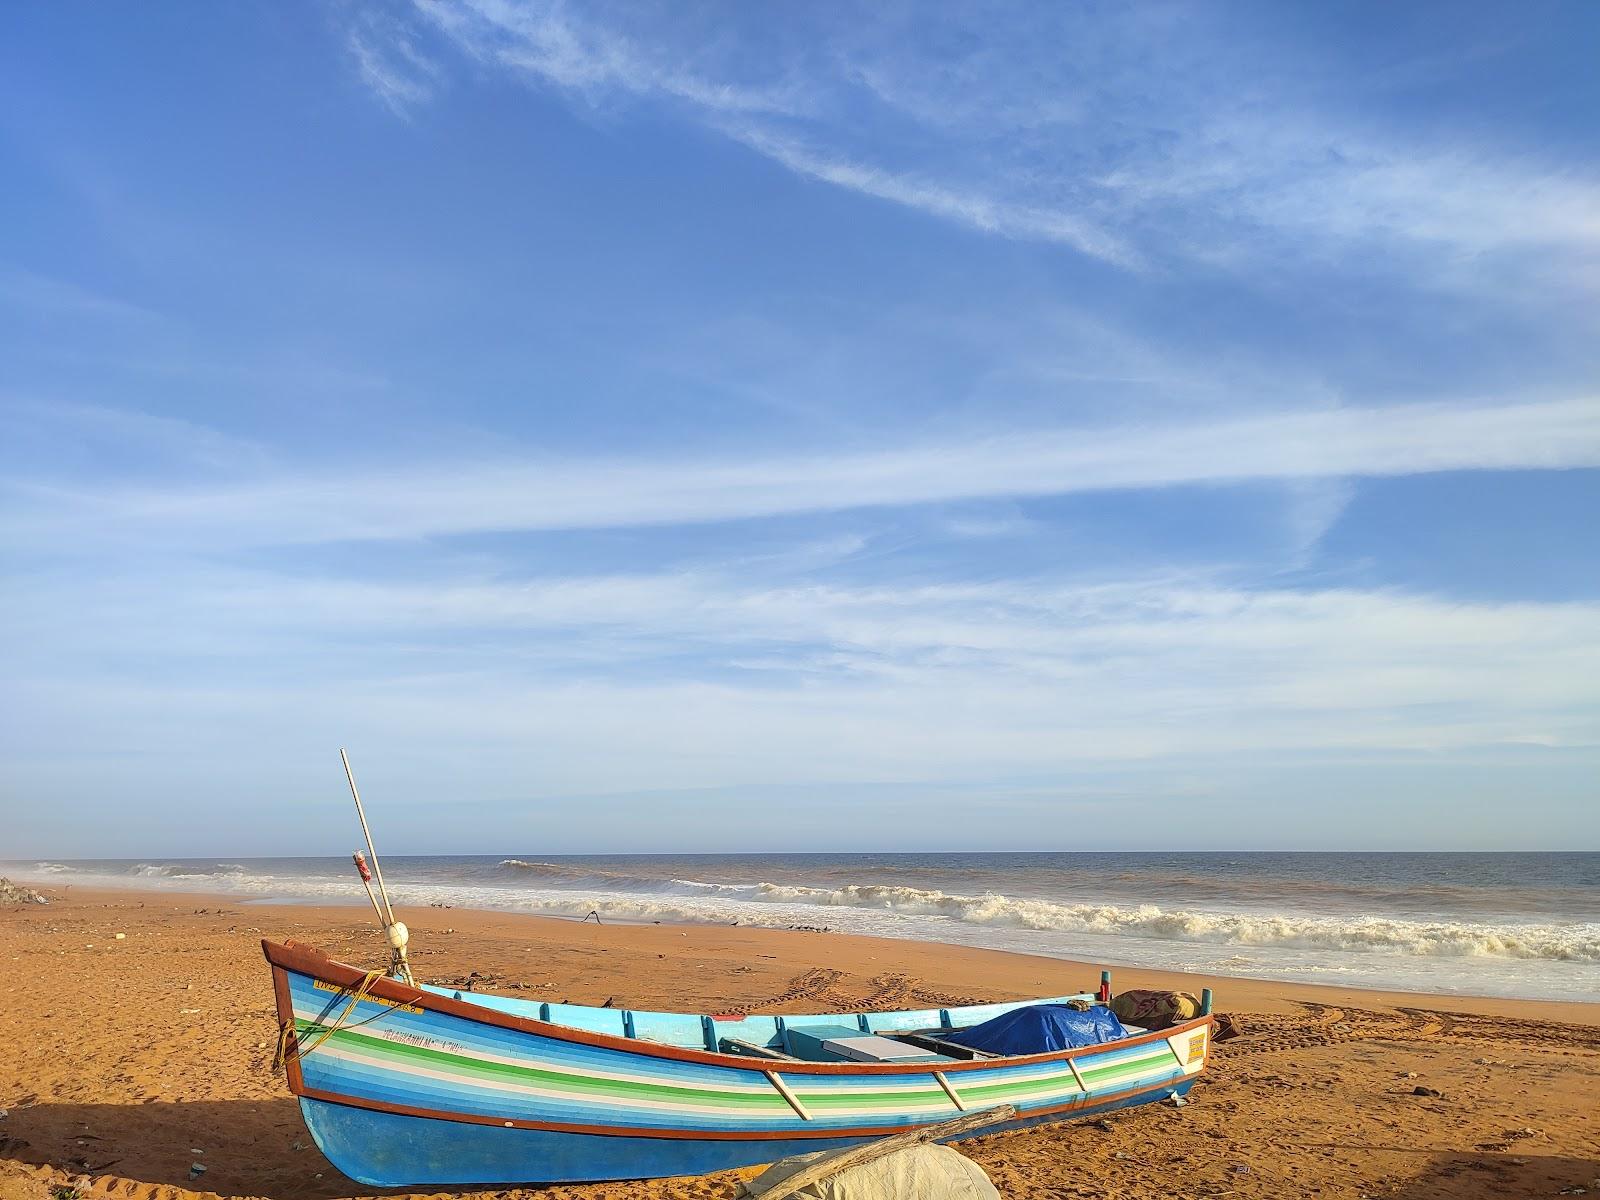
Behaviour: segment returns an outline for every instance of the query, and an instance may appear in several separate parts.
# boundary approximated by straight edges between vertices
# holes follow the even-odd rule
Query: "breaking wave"
[[[570,873],[569,869],[552,863],[536,861],[527,861],[515,858],[506,858],[499,863],[501,867],[541,874],[561,874]]]
[[[206,867],[189,864],[150,864],[140,863],[127,869],[127,874],[142,878],[172,878],[176,879],[193,878],[213,878],[218,876],[240,874],[246,870],[242,864],[216,863]]]
[[[753,898],[772,903],[883,910],[901,914],[940,916],[970,924],[1006,926],[1031,930],[1171,940],[1254,947],[1279,947],[1451,957],[1491,957],[1600,963],[1600,925],[1493,925],[1349,915],[1335,917],[1203,912],[1138,905],[1067,904],[993,894],[966,896],[892,885],[854,885],[832,889],[762,883]]]
[[[501,861],[498,866],[520,879],[530,879],[559,887],[605,887],[628,891],[657,892],[689,895],[716,894],[732,896],[753,894],[757,889],[757,885],[711,883],[695,880],[631,874],[577,864],[570,865],[510,858]]]
[[[528,861],[515,858],[501,860],[498,867],[518,878],[531,878],[559,882],[604,881],[649,883],[653,880],[635,878],[626,874],[583,865],[566,865],[541,861]]]
[[[1353,913],[1329,916],[1300,913],[1210,911],[1186,907],[1067,902],[1009,896],[995,892],[970,895],[892,884],[850,884],[831,888],[779,883],[725,884],[678,878],[640,877],[582,866],[508,859],[500,866],[529,875],[535,887],[593,891],[580,902],[546,894],[538,904],[548,912],[594,908],[624,920],[735,921],[758,924],[791,923],[809,909],[811,922],[827,920],[817,909],[849,909],[908,918],[942,918],[967,925],[1064,934],[1148,939],[1249,948],[1278,948],[1410,956],[1600,963],[1600,924],[1516,923],[1413,919]]]

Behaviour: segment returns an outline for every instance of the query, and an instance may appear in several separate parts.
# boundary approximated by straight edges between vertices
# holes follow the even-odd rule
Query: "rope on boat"
[[[332,1025],[324,1027],[309,1044],[303,1045],[296,1041],[293,1057],[304,1059],[345,1026],[362,1000],[368,998],[370,990],[376,981],[386,977],[386,970],[378,969],[365,972],[361,983],[353,989],[348,990],[346,1003]],[[292,1015],[280,1022],[278,1043],[273,1062],[273,1070],[277,1071],[285,1066],[290,1057],[289,1044],[295,1029],[295,1021]],[[384,1012],[366,1020],[374,1020],[388,1013]]]

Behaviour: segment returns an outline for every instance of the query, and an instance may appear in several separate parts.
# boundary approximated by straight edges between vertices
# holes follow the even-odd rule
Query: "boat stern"
[[[1178,1032],[1168,1037],[1167,1041],[1182,1068],[1185,1075],[1192,1078],[1204,1070],[1210,1051],[1213,1022],[1208,1016],[1202,1022],[1188,1024]]]

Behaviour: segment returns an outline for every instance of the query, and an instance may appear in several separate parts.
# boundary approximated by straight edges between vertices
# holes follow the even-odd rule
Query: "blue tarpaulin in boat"
[[[1084,1011],[1064,1005],[1040,1004],[1015,1009],[976,1026],[944,1036],[945,1040],[998,1055],[1020,1055],[1067,1049],[1108,1042],[1131,1036],[1129,1032],[1108,1008],[1096,1006]]]

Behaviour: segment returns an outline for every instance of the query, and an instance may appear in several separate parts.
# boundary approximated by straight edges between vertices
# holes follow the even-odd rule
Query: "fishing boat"
[[[262,941],[272,974],[280,1026],[279,1053],[313,1139],[336,1168],[359,1183],[380,1187],[572,1182],[698,1174],[767,1162],[797,1153],[841,1148],[1002,1105],[1015,1106],[1014,1119],[984,1132],[1069,1119],[1185,1095],[1205,1066],[1213,1030],[1208,993],[1199,1016],[1159,1030],[1126,1029],[1112,1041],[1033,1053],[992,1053],[968,1044],[970,1033],[1007,1017],[1050,1009],[1103,1010],[1108,990],[1032,1001],[910,1011],[771,1015],[681,1014],[542,1002],[413,983],[404,959],[404,928],[381,910],[397,952],[390,972],[360,970],[296,942]]]

